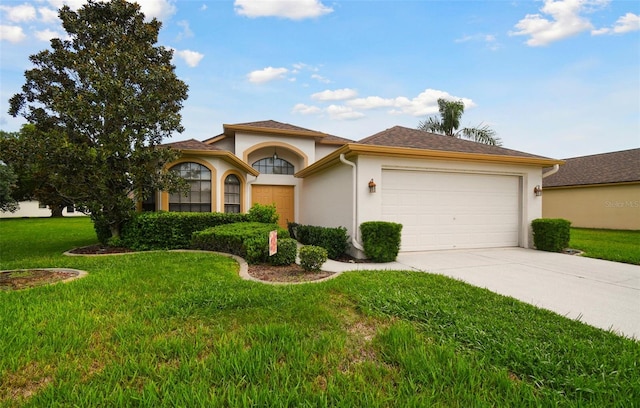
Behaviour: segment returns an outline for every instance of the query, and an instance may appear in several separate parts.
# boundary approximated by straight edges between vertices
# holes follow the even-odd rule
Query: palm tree
[[[440,118],[429,117],[426,121],[418,123],[418,129],[425,131],[456,137],[463,137],[479,143],[498,146],[502,145],[501,139],[496,136],[496,132],[487,125],[480,124],[479,127],[458,129],[460,125],[460,119],[464,111],[464,104],[461,100],[457,101],[450,101],[440,98],[438,102]]]

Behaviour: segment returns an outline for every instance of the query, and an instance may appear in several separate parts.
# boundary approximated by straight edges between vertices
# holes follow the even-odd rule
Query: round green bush
[[[289,238],[285,238],[283,239],[279,239],[277,243],[277,253],[273,255],[268,258],[270,264],[276,266],[284,266],[289,265],[295,263],[297,252],[297,240]]]
[[[327,250],[321,247],[310,245],[304,246],[300,249],[299,257],[300,255],[300,264],[302,268],[306,271],[311,272],[318,272],[326,261],[328,257],[327,254]]]

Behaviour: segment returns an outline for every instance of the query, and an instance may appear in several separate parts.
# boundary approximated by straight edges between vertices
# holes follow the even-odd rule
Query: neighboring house
[[[362,256],[359,226],[364,221],[391,221],[403,224],[401,251],[494,247],[531,247],[530,222],[542,215],[542,200],[533,191],[542,184],[542,169],[563,161],[402,127],[394,127],[357,142],[327,134],[273,121],[223,125],[223,133],[202,142],[192,140],[167,144],[184,152],[181,159],[168,167],[181,173],[191,183],[191,192],[187,195],[160,193],[143,206],[149,210],[245,212],[255,203],[275,204],[283,227],[289,222],[330,227],[346,226],[353,245],[351,254]]]
[[[572,222],[572,226],[590,228],[619,229],[640,230],[640,149],[627,150],[565,159],[566,163],[558,172],[544,179],[543,184],[543,217],[552,218],[564,218]]]
[[[37,201],[21,201],[19,204],[19,209],[14,212],[0,212],[0,218],[19,218],[42,217],[51,217],[51,210],[45,205],[41,204]],[[63,209],[63,217],[76,216],[85,216],[85,214],[75,209],[74,206],[68,206]]]

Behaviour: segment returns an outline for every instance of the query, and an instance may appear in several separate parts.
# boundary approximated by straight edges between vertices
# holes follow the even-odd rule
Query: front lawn
[[[62,267],[89,271],[88,277],[68,283],[14,292],[0,292],[0,406],[199,406],[384,407],[427,406],[444,407],[601,406],[633,407],[640,399],[640,343],[562,317],[506,297],[437,275],[399,271],[350,272],[324,283],[292,286],[272,286],[240,280],[233,260],[209,253],[159,252],[97,257],[64,257],[61,251],[96,241],[89,219],[0,220],[0,269]]]
[[[636,230],[611,230],[595,229],[571,228],[570,248],[583,250],[585,256],[613,261],[640,265],[640,231]]]

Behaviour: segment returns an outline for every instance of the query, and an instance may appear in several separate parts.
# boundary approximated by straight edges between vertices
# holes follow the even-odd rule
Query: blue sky
[[[495,1],[351,1],[304,0],[288,1],[259,0],[213,1],[148,0],[139,2],[145,15],[163,21],[158,45],[174,48],[176,72],[189,86],[189,97],[182,112],[185,131],[170,140],[205,139],[221,133],[222,125],[271,119],[356,140],[397,125],[416,127],[420,121],[437,112],[437,98],[461,99],[465,102],[464,127],[487,123],[497,131],[505,147],[555,158],[564,158],[640,147],[640,2],[599,0]],[[48,47],[51,36],[65,36],[55,12],[63,3],[77,9],[84,0],[3,0],[0,4],[0,130],[16,131],[25,121],[7,115],[8,99],[22,87],[29,56]]]

